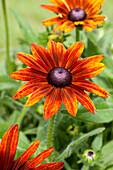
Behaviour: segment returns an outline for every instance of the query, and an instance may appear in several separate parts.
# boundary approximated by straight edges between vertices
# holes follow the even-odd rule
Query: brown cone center
[[[71,84],[72,78],[72,77],[69,71],[66,69],[62,67],[57,67],[55,68],[54,68],[51,70],[50,71],[48,74],[47,79],[49,84],[53,85],[53,86],[61,88],[67,86]]]
[[[87,14],[83,9],[79,8],[75,8],[69,12],[68,17],[69,20],[74,22],[77,21],[82,21],[86,19],[87,15]]]

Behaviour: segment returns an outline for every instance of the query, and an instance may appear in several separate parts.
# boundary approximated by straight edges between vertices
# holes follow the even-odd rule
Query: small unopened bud
[[[50,33],[49,31],[48,40],[54,40],[56,42],[61,42],[62,43],[64,41],[63,32],[59,31],[51,31]]]
[[[79,127],[74,124],[70,125],[67,129],[67,133],[72,136],[73,136],[77,133],[79,132]]]
[[[85,162],[89,163],[89,164],[94,162],[96,159],[96,154],[94,150],[86,150],[83,154],[83,158]]]

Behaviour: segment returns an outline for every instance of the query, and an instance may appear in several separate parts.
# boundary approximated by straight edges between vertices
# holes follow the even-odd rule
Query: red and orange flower
[[[18,59],[31,68],[24,68],[17,71],[9,75],[11,78],[19,80],[29,81],[21,86],[13,97],[13,99],[18,99],[25,96],[31,94],[27,101],[25,105],[26,107],[31,106],[35,104],[47,95],[44,105],[44,116],[45,120],[46,120],[53,116],[59,109],[63,101],[64,104],[69,113],[73,116],[76,116],[77,112],[77,100],[89,111],[94,114],[95,107],[92,101],[89,97],[84,91],[85,90],[91,93],[93,93],[102,97],[107,98],[109,94],[106,90],[92,82],[84,79],[86,79],[94,77],[101,73],[105,69],[105,65],[99,62],[105,57],[102,55],[98,55],[78,60],[82,53],[84,48],[83,42],[77,42],[72,45],[66,50],[62,43],[55,43],[54,41],[50,40],[47,45],[47,50],[43,47],[37,44],[32,43],[31,46],[32,55],[24,53],[18,53],[17,55]]]
[[[46,158],[51,154],[54,148],[52,147],[44,151],[35,157],[29,160],[28,160],[32,154],[36,151],[39,145],[40,141],[38,140],[31,145],[20,157],[15,160],[14,159],[17,147],[19,135],[18,132],[18,125],[12,125],[7,131],[4,135],[1,141],[0,146],[0,169],[3,170],[47,170],[45,169],[52,170],[59,170],[63,168],[64,163],[62,162],[51,163],[43,164],[37,167],[38,163],[39,164]]]
[[[42,8],[49,10],[59,15],[56,17],[51,18],[44,21],[43,20],[43,25],[48,26],[54,25],[57,24],[57,25],[54,30],[56,31],[60,29],[61,31],[65,31],[66,33],[71,31],[76,27],[78,26],[90,32],[94,29],[92,28],[97,28],[97,25],[99,25],[103,23],[105,17],[97,13],[99,13],[100,12],[102,4],[104,3],[104,0],[49,0],[50,2],[54,4],[55,5],[41,5]]]

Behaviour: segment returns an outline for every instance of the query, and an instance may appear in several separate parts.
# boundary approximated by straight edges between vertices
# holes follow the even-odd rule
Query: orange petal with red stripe
[[[33,158],[27,161],[19,170],[27,170],[33,168],[39,164],[53,152],[54,148],[52,147],[48,149],[40,153],[40,154]]]
[[[94,110],[96,110],[96,109],[91,99],[90,98],[84,91],[77,87],[72,85],[70,85],[73,89],[74,87],[73,91],[74,89],[74,92],[76,95],[77,100],[88,110],[92,113],[94,114]]]
[[[33,105],[40,101],[40,100],[50,93],[53,89],[54,88],[50,85],[48,84],[46,85],[42,85],[36,90],[31,94],[27,101],[25,105],[25,107],[28,107]]]
[[[45,19],[42,23],[44,24],[42,25],[49,26],[54,25],[60,22],[61,20],[62,22],[62,18],[58,17],[52,17],[54,18],[50,18],[46,20]]]
[[[77,99],[75,94],[72,88],[67,86],[66,87],[61,89],[61,97],[65,106],[67,110],[72,116],[76,116],[78,107],[77,104]]]
[[[51,163],[43,164],[35,168],[32,169],[35,170],[48,170],[46,169],[51,170],[61,170],[63,168],[64,164],[64,162],[54,162],[56,163]]]
[[[61,89],[59,88],[54,88],[54,89],[46,98],[44,105],[44,116],[45,120],[47,120],[55,114],[60,108],[62,102],[61,97]]]
[[[20,157],[15,160],[13,165],[12,170],[19,169],[23,164],[24,166],[24,163],[31,157],[29,156],[33,156],[32,155],[37,149],[40,143],[40,141],[38,140],[36,141],[26,150],[25,151]]]
[[[41,8],[52,11],[53,12],[59,14],[59,13],[65,15],[66,15],[65,11],[62,9],[58,7],[51,5],[41,5]]]
[[[22,97],[26,96],[32,93],[42,86],[44,86],[49,83],[47,82],[46,78],[44,83],[43,81],[45,80],[40,79],[40,82],[39,79],[35,79],[33,80],[32,80],[24,84],[18,89],[16,93],[12,98],[14,99],[18,99]]]
[[[76,86],[81,89],[85,90],[91,93],[93,93],[99,96],[106,98],[108,98],[109,95],[110,97],[110,95],[105,89],[94,83],[87,80],[85,80],[77,79],[79,80],[75,79],[72,81],[72,84]]]
[[[102,55],[95,55],[97,56],[93,56],[78,60],[77,62],[70,67],[71,73],[74,74],[84,70],[84,69],[88,69],[90,65],[92,68],[92,66],[96,66],[96,64],[100,62],[102,59],[103,61],[104,56]]]
[[[67,49],[67,50],[65,54],[65,55],[64,59],[65,57],[64,65],[62,65],[66,68],[65,69],[71,68],[69,67],[71,66],[76,62],[83,52],[84,48],[84,46],[82,42],[77,42],[73,44]]]
[[[38,60],[39,62],[39,60],[43,62],[41,63],[45,63],[45,65],[47,65],[49,69],[52,69],[54,65],[53,60],[52,61],[51,57],[48,52],[44,47],[37,44],[32,43],[31,45],[31,49],[33,56],[35,56]]]
[[[17,147],[18,141],[18,135],[19,137],[18,130],[18,125],[13,126],[13,124],[6,132],[3,137],[0,144],[0,169],[3,170],[10,169],[13,163]]]
[[[45,79],[47,76],[47,74],[40,72],[31,68],[24,68],[19,70],[15,72],[14,72],[9,75],[10,77],[17,80],[28,81],[35,79],[40,79],[38,80],[43,79]]]
[[[48,73],[49,68],[42,62],[39,60],[37,60],[37,58],[29,54],[23,53],[18,53],[17,56],[18,59],[25,64],[30,67],[36,70],[40,71],[44,73]]]

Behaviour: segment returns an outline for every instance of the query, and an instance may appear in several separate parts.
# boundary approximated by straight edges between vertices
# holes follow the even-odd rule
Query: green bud
[[[79,127],[74,124],[70,125],[67,129],[67,133],[72,136],[73,136],[77,133],[79,132]]]
[[[41,104],[37,106],[36,111],[37,112],[41,115],[43,115],[43,110],[44,106],[45,105]]]
[[[96,152],[94,150],[88,149],[90,150],[86,150],[83,154],[82,156],[84,160],[84,161],[90,164],[94,163],[94,162],[96,159]]]

